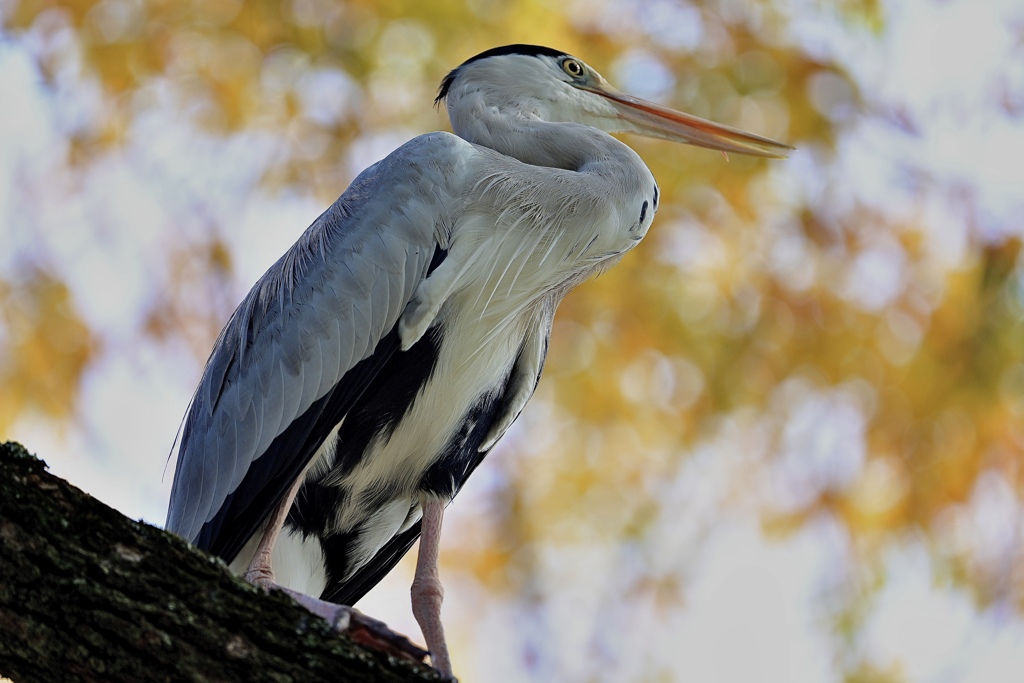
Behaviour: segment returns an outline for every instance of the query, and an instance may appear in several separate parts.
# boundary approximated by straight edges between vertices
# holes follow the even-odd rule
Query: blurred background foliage
[[[443,545],[456,668],[466,680],[708,680],[690,643],[723,624],[716,680],[955,680],[982,658],[964,633],[981,625],[1020,639],[1024,339],[1021,249],[1024,178],[1007,158],[1024,151],[1024,13],[1012,3],[930,3],[692,0],[436,0],[196,0],[0,1],[0,77],[3,81],[0,194],[0,435],[23,440],[77,482],[125,511],[160,523],[168,483],[158,480],[177,425],[216,334],[250,284],[357,173],[411,136],[448,125],[430,105],[444,73],[478,51],[514,41],[544,44],[575,53],[627,91],[798,146],[790,161],[768,162],[628,138],[658,177],[665,199],[648,240],[610,272],[573,293],[560,308],[546,374],[533,405],[452,508]],[[777,591],[780,584],[744,580],[735,611],[692,623],[725,533],[782,556],[780,573],[797,577],[798,626],[743,591]],[[951,621],[920,606],[967,597],[964,630],[929,638],[924,652],[892,639],[915,619]],[[925,578],[915,617],[889,616],[892,590],[907,573]],[[786,660],[757,649],[777,629]],[[384,586],[404,606],[406,577]],[[963,27],[961,48],[940,41],[979,15]],[[976,59],[946,57],[957,49],[981,51]]]

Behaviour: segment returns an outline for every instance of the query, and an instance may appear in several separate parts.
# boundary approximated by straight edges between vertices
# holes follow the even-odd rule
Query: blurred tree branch
[[[131,520],[46,471],[46,465],[15,442],[0,443],[0,674],[20,683],[40,681],[277,681],[409,682],[438,680],[434,671],[425,665],[398,659],[365,647],[329,627],[284,596],[264,594],[231,575],[223,563],[192,548],[181,539],[149,525]]]

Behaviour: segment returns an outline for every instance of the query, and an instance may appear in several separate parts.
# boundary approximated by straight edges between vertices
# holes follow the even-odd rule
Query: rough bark
[[[192,681],[198,682],[261,681],[407,682],[439,680],[435,671],[423,664],[395,658],[363,646],[334,630],[281,594],[265,594],[233,576],[222,562],[193,548],[179,538],[147,524],[133,521],[44,470],[47,466],[16,443],[0,444],[0,674],[20,683],[40,681],[101,681],[105,682]]]

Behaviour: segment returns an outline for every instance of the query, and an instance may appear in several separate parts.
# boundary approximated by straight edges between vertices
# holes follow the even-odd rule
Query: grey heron
[[[592,68],[569,54],[541,46],[512,45],[488,50],[467,60],[444,78],[436,101],[445,104],[454,133],[421,134],[364,171],[252,288],[220,333],[183,421],[166,526],[262,586],[285,588],[311,609],[329,616],[336,605],[352,606],[421,539],[411,601],[434,665],[445,675],[452,673],[440,618],[442,590],[436,567],[443,510],[525,407],[540,378],[556,306],[568,292],[590,276],[611,266],[645,237],[659,205],[659,186],[639,155],[608,133],[627,132],[729,152],[781,159],[791,146],[701,119],[619,92]]]

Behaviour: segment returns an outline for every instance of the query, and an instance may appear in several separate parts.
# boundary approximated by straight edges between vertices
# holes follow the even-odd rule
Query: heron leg
[[[268,589],[276,587],[272,565],[272,556],[274,548],[283,528],[284,523],[304,478],[299,476],[287,492],[267,522],[265,529],[249,567],[244,576],[246,581]]]
[[[323,618],[339,631],[346,631],[349,626],[351,608],[320,600],[276,583],[272,563],[273,550],[282,531],[288,513],[301,486],[303,479],[300,475],[288,491],[269,519],[252,560],[244,576],[245,580],[266,590],[278,590],[287,594],[309,611]]]
[[[429,498],[422,503],[421,532],[416,570],[411,589],[412,611],[421,629],[434,666],[443,676],[452,677],[451,665],[440,614],[444,591],[440,581],[438,569],[439,543],[444,507],[444,502],[435,498]]]
[[[345,633],[355,641],[393,655],[422,663],[427,653],[414,645],[404,636],[390,630],[385,623],[367,616],[354,608],[324,601],[278,584],[274,580],[272,561],[273,550],[282,531],[285,520],[303,480],[299,477],[277,507],[268,522],[249,567],[244,576],[245,580],[268,591],[273,590],[283,592],[308,611],[324,619],[337,631]]]

